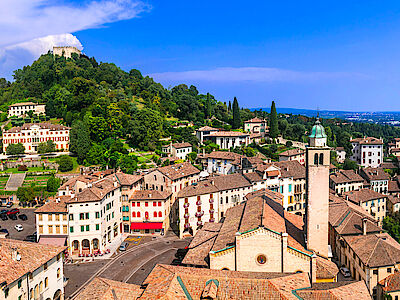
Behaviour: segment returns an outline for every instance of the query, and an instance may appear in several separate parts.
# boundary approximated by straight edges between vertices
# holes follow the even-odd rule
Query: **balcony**
[[[189,203],[184,203],[183,207],[186,208],[190,207],[189,206]]]
[[[209,222],[215,222],[215,219],[214,218],[210,218]]]
[[[215,211],[215,209],[210,209],[209,211],[210,213],[214,213]]]
[[[202,221],[198,221],[197,224],[197,226],[202,226]]]
[[[185,219],[189,218],[189,214],[187,213],[185,213],[184,216]]]
[[[212,198],[210,198],[209,202],[210,204],[214,203],[214,199]]]
[[[204,211],[199,211],[201,212],[196,212],[195,216],[198,217],[200,217],[204,215]]]
[[[196,203],[196,205],[201,206],[202,203],[201,200],[198,200]]]
[[[184,226],[184,228],[190,228],[191,227],[189,223],[185,223]]]

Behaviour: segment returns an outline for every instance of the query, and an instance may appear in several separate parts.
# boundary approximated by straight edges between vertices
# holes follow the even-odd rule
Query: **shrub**
[[[27,171],[28,169],[26,165],[19,165],[18,167],[18,171]]]
[[[58,161],[59,166],[59,170],[62,172],[67,172],[73,170],[73,162],[71,158],[67,155],[64,155],[60,157]]]

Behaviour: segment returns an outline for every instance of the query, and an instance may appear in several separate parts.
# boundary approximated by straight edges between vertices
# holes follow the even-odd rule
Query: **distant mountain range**
[[[338,118],[356,122],[362,122],[382,124],[386,124],[400,126],[400,112],[396,111],[388,112],[355,112],[345,111],[323,110],[302,109],[292,108],[277,108],[277,113],[288,114],[302,115],[310,117],[315,117],[319,114],[320,117],[325,118]],[[270,108],[254,108],[253,111],[263,109],[261,110],[270,112]]]

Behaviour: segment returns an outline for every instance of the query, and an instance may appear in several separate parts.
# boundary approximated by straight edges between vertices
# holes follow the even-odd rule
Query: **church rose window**
[[[261,254],[262,255],[258,255],[257,258],[257,262],[260,264],[264,264],[266,263],[266,259],[267,260],[265,255]]]

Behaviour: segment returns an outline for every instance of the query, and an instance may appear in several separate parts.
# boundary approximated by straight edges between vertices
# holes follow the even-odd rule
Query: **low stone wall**
[[[45,169],[49,169],[58,170],[58,165],[56,162],[52,162],[47,160],[35,160],[31,159],[25,160],[27,159],[23,160],[11,161],[7,161],[3,162],[0,166],[0,169],[3,171],[7,169],[8,168],[16,168],[21,165],[25,165],[27,168],[36,167],[44,167]]]

